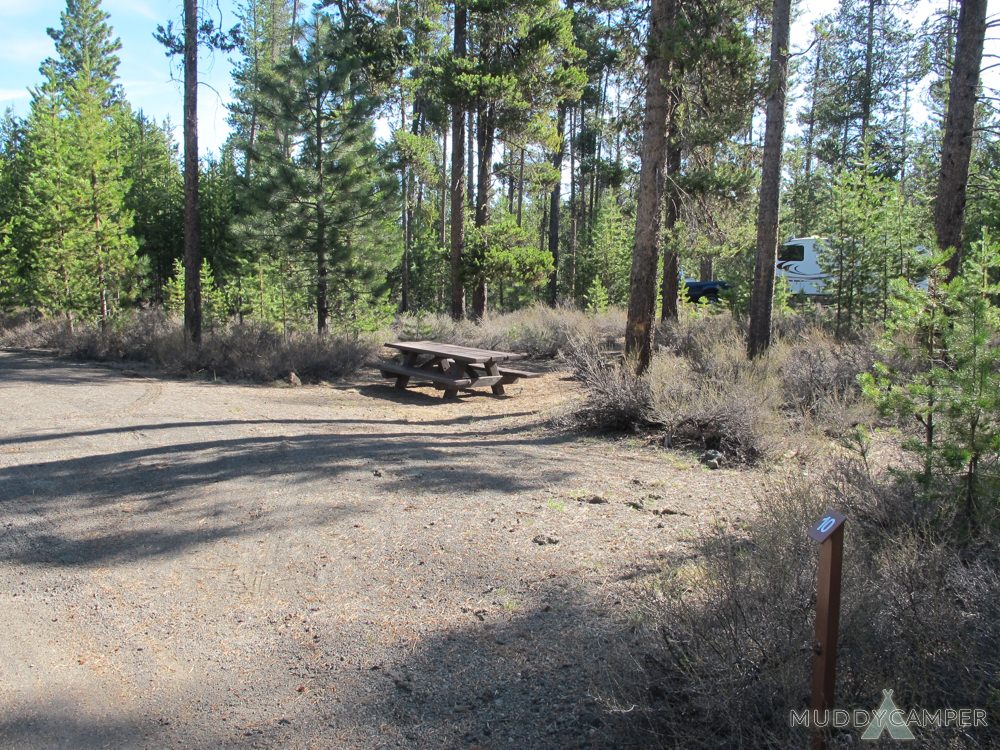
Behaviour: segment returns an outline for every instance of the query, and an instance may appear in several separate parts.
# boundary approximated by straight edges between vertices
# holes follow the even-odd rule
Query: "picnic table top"
[[[431,341],[388,342],[386,346],[402,351],[429,354],[468,363],[501,362],[525,358],[526,354],[489,350],[481,349]]]

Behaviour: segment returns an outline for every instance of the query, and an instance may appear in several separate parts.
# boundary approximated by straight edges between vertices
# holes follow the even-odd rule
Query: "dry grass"
[[[198,374],[218,378],[259,382],[270,382],[285,378],[293,371],[305,382],[335,379],[353,374],[375,353],[375,339],[358,336],[295,333],[285,336],[269,326],[255,322],[233,323],[205,336],[199,347],[185,345],[181,320],[158,311],[146,310],[119,317],[105,330],[95,327],[78,327],[71,333],[62,320],[46,319],[25,322],[0,334],[0,345],[55,349],[62,356],[83,360],[147,363],[173,376]]]
[[[803,436],[818,433],[838,438],[849,434],[855,426],[872,421],[872,411],[861,397],[857,376],[872,367],[873,349],[861,344],[839,344],[819,327],[785,321],[786,337],[778,339],[766,357],[752,362],[746,358],[744,327],[730,315],[695,311],[659,328],[657,335],[658,349],[647,372],[636,381],[621,361],[612,365],[591,338],[572,343],[564,359],[584,382],[586,396],[577,409],[577,424],[589,430],[617,430],[639,427],[661,430],[669,447],[721,450],[731,463],[753,463],[774,455]]]
[[[0,316],[0,347],[18,349],[34,349],[53,348],[53,342],[58,340],[65,328],[67,322],[60,318],[44,318],[26,313]]]
[[[231,323],[206,335],[203,345],[195,350],[185,346],[179,320],[154,309],[121,316],[106,330],[80,325],[70,334],[63,319],[20,316],[0,320],[0,347],[57,349],[62,355],[88,360],[146,362],[173,374],[204,373],[218,377],[265,382],[285,377],[293,370],[304,380],[319,380],[350,375],[375,353],[377,343],[395,338],[406,340],[427,339],[484,348],[521,352],[536,360],[556,359],[573,340],[588,340],[605,347],[616,345],[624,329],[624,313],[617,309],[593,315],[573,308],[538,305],[512,313],[487,316],[482,322],[456,321],[445,315],[402,316],[391,329],[371,337],[342,334],[320,337],[314,334],[297,332],[284,336],[268,326],[251,320],[241,324]]]
[[[755,519],[742,529],[715,527],[698,542],[695,556],[676,560],[654,581],[643,606],[642,644],[632,656],[636,668],[623,683],[634,685],[618,698],[635,706],[642,720],[635,723],[643,746],[699,748],[781,748],[805,746],[809,740],[803,730],[789,728],[789,710],[808,708],[817,549],[804,533],[804,519],[817,518],[830,505],[847,513],[843,604],[839,652],[837,708],[872,710],[889,687],[903,706],[929,709],[970,706],[988,709],[990,726],[1000,720],[995,681],[1000,667],[1000,580],[995,535],[963,548],[933,532],[926,511],[912,513],[913,488],[887,475],[872,476],[861,463],[847,462],[833,466],[822,479],[785,478],[761,494]],[[987,732],[921,731],[921,748],[975,748],[991,746]],[[832,738],[832,747],[849,746],[857,732]]]
[[[780,443],[781,421],[776,414],[773,389],[766,365],[745,363],[729,368],[724,361],[715,375],[702,375],[690,360],[670,353],[661,353],[655,357],[646,376],[649,383],[651,421],[664,431],[666,440],[670,447],[719,450],[729,461],[750,464],[774,454]]]
[[[571,341],[591,340],[605,347],[613,345],[622,337],[625,326],[624,311],[613,309],[602,313],[592,314],[567,306],[553,308],[538,304],[525,309],[501,315],[489,315],[478,323],[467,320],[455,321],[444,314],[405,316],[399,319],[393,328],[393,334],[404,340],[419,340],[424,339],[484,348],[525,353],[532,359],[552,359],[567,349]]]
[[[600,344],[592,338],[583,337],[571,340],[563,353],[563,360],[584,383],[586,398],[556,419],[563,426],[592,431],[626,431],[648,423],[650,419],[651,395],[649,379],[643,375],[637,375],[635,364],[616,356],[609,356]]]

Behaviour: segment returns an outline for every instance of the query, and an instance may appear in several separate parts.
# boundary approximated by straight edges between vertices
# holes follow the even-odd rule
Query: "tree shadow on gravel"
[[[160,431],[175,429],[257,426],[333,426],[337,425],[374,426],[382,425],[393,426],[412,424],[415,420],[403,419],[228,419],[179,422],[150,423],[71,431],[56,430],[49,432],[0,437],[0,446],[43,442],[81,437]],[[489,415],[466,415],[441,419],[419,419],[419,425],[440,426],[469,424],[475,422],[492,421],[530,415],[534,412],[524,412]]]
[[[380,502],[379,495],[397,491],[411,497],[453,491],[465,493],[521,492],[563,481],[570,473],[561,461],[539,457],[534,449],[569,439],[560,435],[518,437],[495,435],[479,439],[451,432],[399,431],[363,434],[302,434],[242,437],[165,445],[0,468],[0,510],[5,518],[0,541],[0,558],[29,564],[74,565],[125,561],[178,553],[191,545],[283,528],[336,523],[349,514],[364,514]],[[309,503],[299,506],[293,501],[275,509],[269,508],[272,493],[353,480],[360,482],[351,504]],[[144,529],[130,529],[129,518],[141,519]],[[483,450],[490,450],[492,462],[483,462]],[[531,459],[531,469],[525,472],[526,457]]]
[[[106,717],[99,719],[83,717],[77,709],[60,701],[49,701],[44,703],[32,705],[28,711],[15,712],[5,709],[0,719],[0,747],[21,750],[39,750],[53,748],[65,748],[75,750],[103,750],[162,746],[154,740],[156,729],[144,726],[144,722],[128,717]]]
[[[222,748],[265,748],[295,746],[290,743],[262,744],[244,736],[236,737],[221,723],[211,722],[192,727],[178,727],[169,717],[173,712],[169,706],[146,705],[141,715],[132,714],[123,709],[97,718],[82,715],[79,708],[64,700],[51,700],[18,707],[16,711],[6,710],[0,718],[0,747],[12,750],[142,750],[174,748],[189,750],[218,750]]]
[[[384,686],[378,698],[362,707],[372,722],[381,722],[387,735],[395,740],[391,746],[450,748],[623,748],[640,746],[628,712],[615,705],[629,633],[628,627],[599,604],[557,589],[545,593],[538,602],[505,618],[488,617],[482,622],[470,615],[469,625],[430,636],[401,664],[389,666],[382,671]]]
[[[80,363],[59,359],[55,353],[25,352],[9,349],[0,351],[0,386],[16,383],[29,383],[33,385],[72,385],[99,384],[112,375],[108,370],[89,364]]]

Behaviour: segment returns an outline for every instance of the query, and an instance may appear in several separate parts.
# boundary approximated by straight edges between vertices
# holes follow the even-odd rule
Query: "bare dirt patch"
[[[505,398],[474,394],[448,403],[432,390],[396,393],[371,373],[339,386],[259,387],[160,379],[150,374],[73,364],[30,353],[0,352],[0,625],[6,646],[0,653],[0,746],[21,748],[382,747],[614,747],[618,720],[597,699],[611,687],[602,656],[627,623],[627,594],[638,572],[655,568],[710,520],[747,513],[757,471],[707,471],[688,455],[650,448],[637,439],[591,439],[549,428],[547,418],[574,394],[575,385],[558,372],[509,387]]]

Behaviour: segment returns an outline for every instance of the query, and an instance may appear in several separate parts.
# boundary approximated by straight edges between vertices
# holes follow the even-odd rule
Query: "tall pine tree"
[[[378,102],[368,93],[393,52],[368,43],[378,38],[374,20],[362,15],[334,18],[317,10],[301,30],[301,41],[276,68],[265,88],[268,114],[277,118],[281,135],[271,134],[261,146],[267,156],[260,161],[269,170],[260,188],[261,205],[273,230],[279,233],[293,252],[311,257],[311,276],[317,331],[322,334],[328,329],[332,306],[361,302],[364,285],[396,260],[386,257],[385,235],[379,229],[394,207],[397,182],[383,167],[374,138],[374,115]]]

